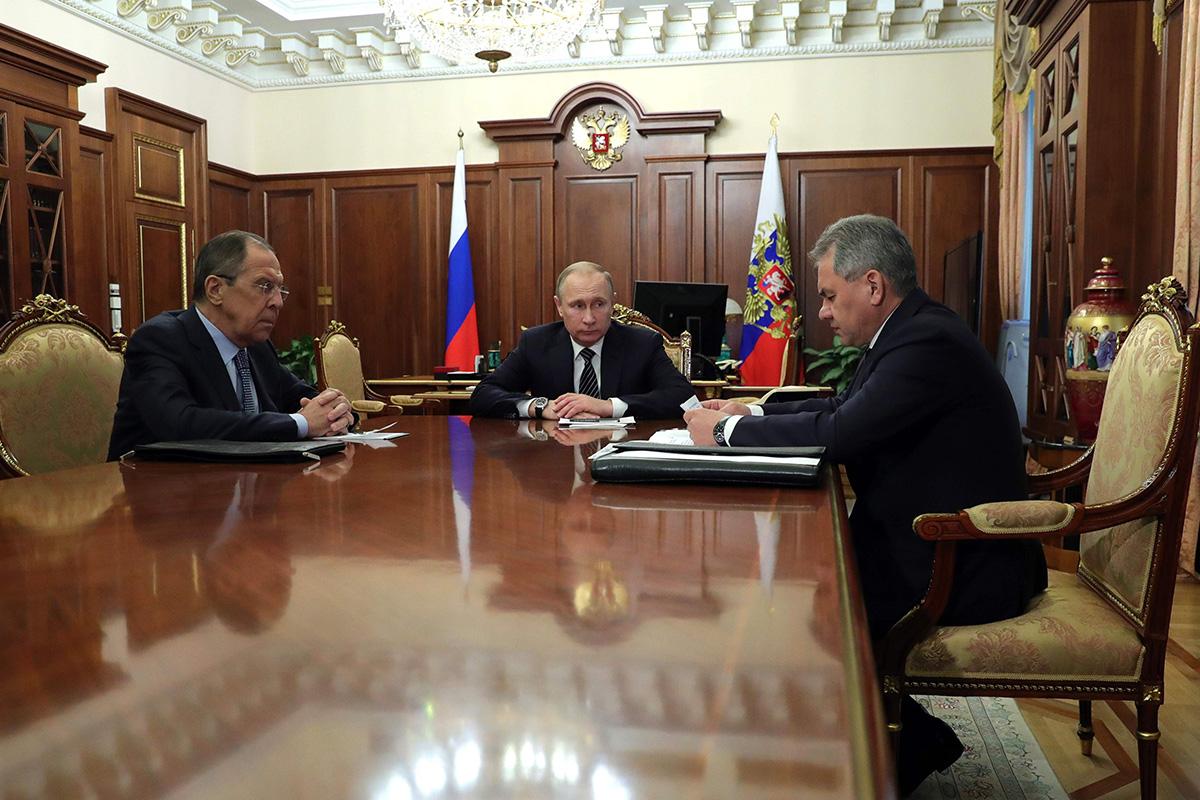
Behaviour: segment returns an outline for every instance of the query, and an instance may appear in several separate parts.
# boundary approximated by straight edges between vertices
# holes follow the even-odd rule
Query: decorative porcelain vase
[[[1079,438],[1085,442],[1093,441],[1097,433],[1108,375],[1116,355],[1117,345],[1117,332],[1132,323],[1135,313],[1135,306],[1125,298],[1125,284],[1109,258],[1103,258],[1099,269],[1095,271],[1085,287],[1084,300],[1072,312],[1067,321],[1064,339],[1065,373],[1068,404]]]

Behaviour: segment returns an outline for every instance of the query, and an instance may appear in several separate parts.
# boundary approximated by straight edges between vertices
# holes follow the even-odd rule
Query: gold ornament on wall
[[[584,161],[590,166],[598,171],[606,170],[623,158],[620,149],[629,141],[631,129],[627,115],[617,111],[607,112],[601,107],[591,114],[581,114],[572,122],[571,137],[573,145],[578,148]]]

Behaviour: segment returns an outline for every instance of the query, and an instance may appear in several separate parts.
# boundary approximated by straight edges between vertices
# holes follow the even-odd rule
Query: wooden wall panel
[[[122,233],[118,246],[118,276],[124,300],[126,327],[130,331],[145,319],[160,312],[181,307],[179,296],[165,288],[179,283],[176,259],[166,261],[147,257],[165,253],[169,229],[181,231],[177,237],[184,248],[188,276],[197,247],[208,239],[208,174],[206,121],[111,86],[105,92],[107,124],[114,136],[115,175],[112,207],[119,218],[116,229]]]
[[[613,277],[618,300],[632,301],[633,284],[638,266],[639,197],[637,176],[607,175],[603,177],[583,177],[567,179],[563,185],[561,202],[556,203],[556,238],[558,245],[557,270],[579,260],[595,261],[605,267]],[[552,277],[551,285],[539,288],[553,292]],[[550,317],[535,322],[552,321]]]
[[[257,187],[255,176],[213,164],[209,170],[209,196],[208,219],[209,238],[230,230],[243,230],[263,235],[263,214],[261,192]]]
[[[552,299],[554,279],[564,264],[583,258],[600,262],[614,272],[619,298],[631,302],[636,279],[724,282],[735,300],[742,303],[762,170],[762,155],[697,159],[650,156],[645,174],[599,173],[556,177],[553,162],[535,161],[468,168],[468,215],[481,343],[485,349],[499,340],[505,353],[515,345],[520,328],[556,319]],[[213,168],[211,216],[223,226],[241,224],[246,197],[265,214],[264,235],[276,247],[292,294],[273,337],[279,346],[301,333],[319,333],[331,317],[343,321],[362,344],[366,375],[379,378],[426,373],[442,362],[452,168],[270,177],[242,183]],[[962,240],[959,231],[983,221],[989,243],[997,211],[988,150],[813,155],[785,154],[781,157],[794,266],[806,322],[807,344],[823,348],[832,341],[828,326],[818,320],[814,277],[804,255],[827,224],[851,213],[877,213],[897,219],[913,240],[924,279],[925,262],[940,264],[944,250]],[[317,306],[317,286],[333,286],[333,306]],[[734,325],[730,345],[736,350],[741,327]]]
[[[163,310],[183,308],[189,304],[190,292],[189,278],[190,272],[187,224],[183,221],[135,213],[131,221],[131,234],[129,238],[132,244],[137,283],[136,294],[124,296],[137,298],[138,305],[131,309],[126,301],[125,307],[126,313],[136,312],[143,321]]]
[[[500,254],[497,273],[489,277],[500,304],[497,310],[502,351],[506,352],[516,344],[521,326],[530,326],[553,318],[553,304],[546,288],[552,289],[558,270],[553,255],[555,245],[551,179],[548,168],[538,167],[500,170],[499,242]]]
[[[845,216],[867,213],[889,217],[905,227],[901,197],[903,171],[900,163],[876,163],[879,159],[854,160],[842,158],[818,159],[789,159],[781,167],[785,182],[785,200],[790,192],[797,199],[789,204],[795,221],[790,226],[793,266],[800,309],[804,317],[805,345],[821,349],[831,346],[833,335],[827,324],[819,321],[820,299],[816,290],[816,276],[807,261],[807,254],[827,226]]]
[[[434,320],[444,321],[444,308],[433,308],[435,279],[428,255],[433,231],[425,208],[430,182],[427,175],[395,177],[369,186],[331,185],[330,204],[331,235],[330,266],[336,315],[361,342],[364,374],[380,377],[397,376],[422,368],[427,370],[440,361],[441,338]]]
[[[656,201],[655,213],[649,216],[644,227],[647,240],[643,249],[654,254],[646,269],[640,270],[639,279],[681,282],[704,282],[704,175],[702,163],[689,164],[651,163],[648,179],[655,184],[650,199]]]
[[[112,192],[112,136],[105,132],[81,127],[80,156],[73,180],[76,203],[75,265],[71,279],[71,300],[98,326],[107,333],[113,333],[108,300],[108,282],[114,280],[116,235],[111,204]]]
[[[328,322],[323,313],[327,308],[317,304],[317,286],[327,284],[322,259],[323,222],[318,213],[320,192],[317,186],[277,186],[269,184],[263,188],[264,237],[275,249],[286,284],[291,292],[271,338],[278,348],[286,348],[292,339],[307,334],[317,337]]]
[[[980,337],[991,348],[995,348],[999,330],[997,238],[991,205],[994,198],[998,203],[997,175],[994,162],[983,156],[967,158],[935,156],[913,158],[914,227],[909,231],[917,258],[920,284],[931,297],[948,303],[953,299],[946,294],[945,255],[968,237],[980,234],[981,278],[983,285],[978,298],[980,305]]]

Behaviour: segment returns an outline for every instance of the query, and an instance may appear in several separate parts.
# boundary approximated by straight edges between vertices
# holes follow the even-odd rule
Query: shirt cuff
[[[725,446],[732,446],[732,436],[737,424],[743,417],[740,415],[733,415],[726,418],[724,429]]]
[[[609,398],[612,405],[612,418],[618,419],[624,417],[628,409],[628,404],[619,398],[613,397],[615,398]]]
[[[765,412],[764,407],[760,404],[752,404],[748,406],[750,412],[750,416],[764,416]]]
[[[296,413],[288,415],[296,422],[298,434],[298,439],[303,439],[307,438],[309,429],[308,423],[306,419],[302,414]]]
[[[528,398],[528,399],[517,402],[516,407],[518,417],[524,419],[530,418],[529,411],[529,407],[533,400],[533,398]]]

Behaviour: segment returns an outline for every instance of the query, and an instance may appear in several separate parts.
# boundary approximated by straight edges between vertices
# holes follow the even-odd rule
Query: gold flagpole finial
[[[773,113],[769,121],[770,126],[772,131],[772,136],[777,136],[778,129],[780,121],[780,117],[777,113]]]
[[[457,134],[459,141],[459,149],[462,150],[463,148],[463,140],[464,134],[463,130],[459,127]]]

